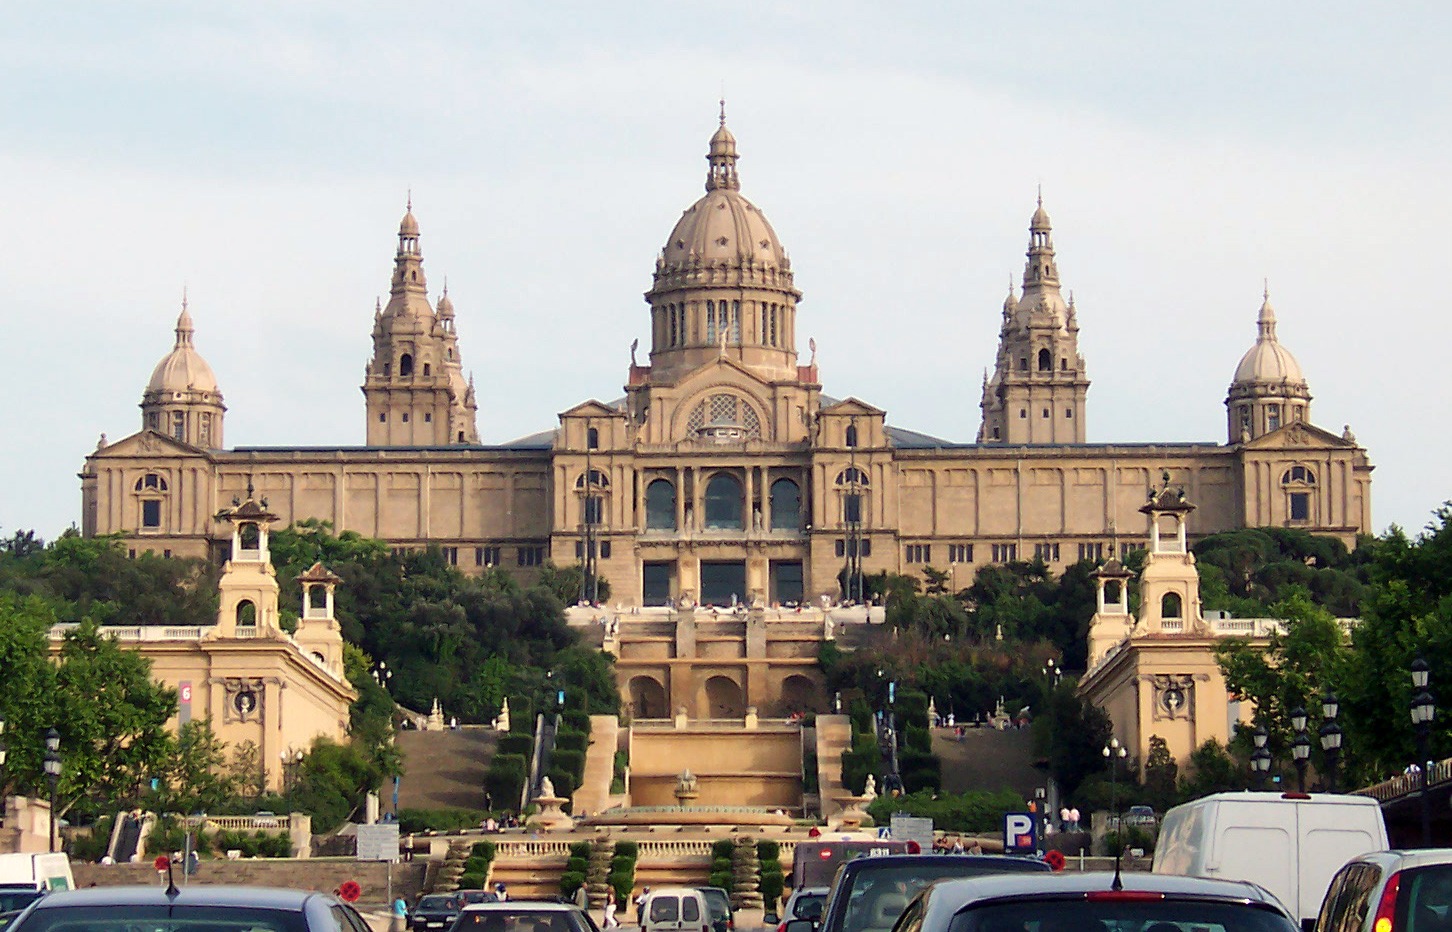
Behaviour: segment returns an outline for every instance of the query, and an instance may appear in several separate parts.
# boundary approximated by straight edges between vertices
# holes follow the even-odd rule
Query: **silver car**
[[[1315,924],[1315,932],[1445,932],[1452,929],[1452,849],[1394,850],[1368,853],[1351,860],[1333,876]]]
[[[892,932],[1299,932],[1287,909],[1267,891],[1251,883],[1125,872],[1117,883],[1113,872],[1003,874],[937,882],[916,896],[895,924]]]

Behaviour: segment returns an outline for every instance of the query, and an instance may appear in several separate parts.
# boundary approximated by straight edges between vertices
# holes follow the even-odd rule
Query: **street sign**
[[[359,825],[356,830],[357,848],[356,859],[362,861],[393,861],[398,858],[399,848],[399,823],[379,823],[370,825]]]
[[[892,814],[890,822],[890,838],[895,841],[910,841],[917,842],[923,852],[931,851],[933,847],[934,833],[934,824],[932,818],[914,817],[898,814]]]
[[[1004,854],[1033,854],[1037,849],[1037,821],[1032,813],[1024,812],[1011,812],[1004,815]]]

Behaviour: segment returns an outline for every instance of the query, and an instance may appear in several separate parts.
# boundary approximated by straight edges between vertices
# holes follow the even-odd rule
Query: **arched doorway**
[[[741,687],[732,679],[723,675],[709,677],[705,685],[706,708],[702,710],[707,718],[726,719],[742,718],[745,713],[744,699]]]
[[[667,707],[665,690],[659,681],[652,677],[641,675],[630,679],[628,689],[631,713],[635,719],[669,718]]]
[[[779,714],[783,717],[821,711],[819,707],[819,691],[814,681],[805,675],[794,674],[787,677],[782,684],[779,706]]]

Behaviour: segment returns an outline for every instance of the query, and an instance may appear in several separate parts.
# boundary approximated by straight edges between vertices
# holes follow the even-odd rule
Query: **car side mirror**
[[[816,925],[811,919],[794,919],[787,921],[782,932],[815,932]]]

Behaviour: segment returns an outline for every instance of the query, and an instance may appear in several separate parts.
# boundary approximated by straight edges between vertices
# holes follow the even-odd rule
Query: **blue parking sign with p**
[[[1006,854],[1033,854],[1037,848],[1036,819],[1032,813],[1022,812],[1011,812],[1004,815],[1004,850]]]

